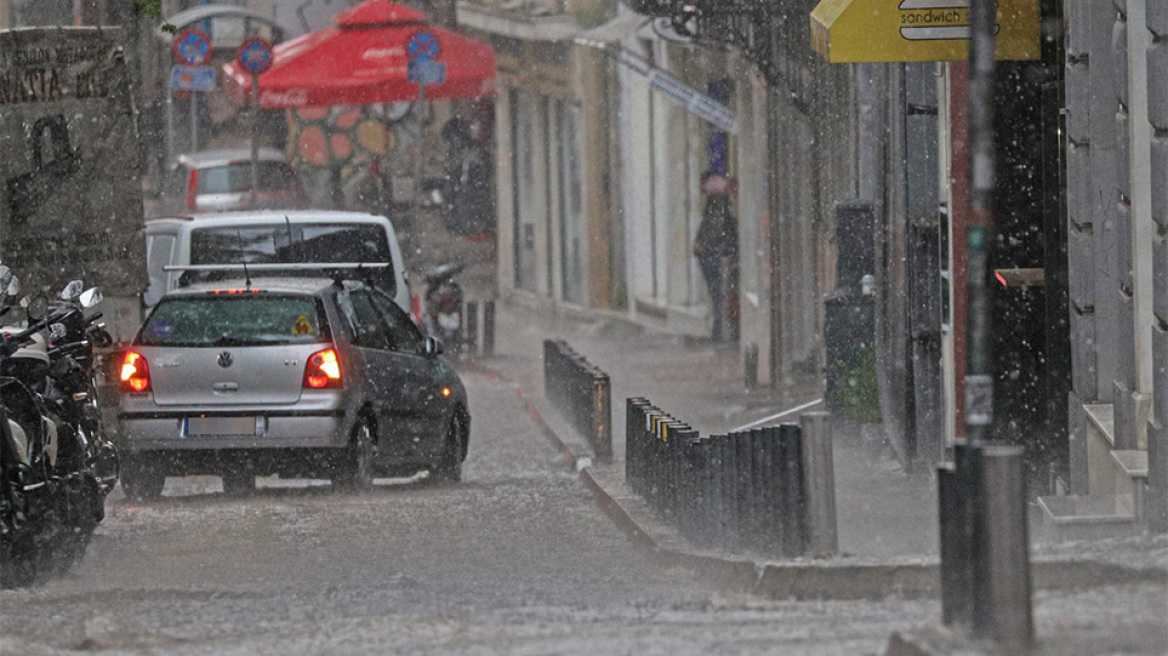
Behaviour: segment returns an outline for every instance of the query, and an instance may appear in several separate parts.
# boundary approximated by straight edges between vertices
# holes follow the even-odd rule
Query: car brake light
[[[151,390],[151,384],[147,360],[140,354],[129,350],[125,356],[120,374],[120,387],[123,392],[145,392]]]
[[[304,376],[303,387],[310,389],[343,388],[343,386],[338,355],[334,347],[318,352],[309,357]]]
[[[189,174],[188,179],[186,201],[186,205],[187,209],[192,211],[197,209],[198,179],[198,169],[192,169]]]

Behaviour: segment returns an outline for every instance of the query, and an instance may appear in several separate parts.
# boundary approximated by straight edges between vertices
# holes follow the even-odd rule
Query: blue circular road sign
[[[198,29],[186,29],[175,37],[173,51],[176,61],[189,66],[199,66],[203,64],[210,58],[211,52],[210,36]]]
[[[253,75],[262,73],[270,67],[272,60],[271,44],[267,40],[259,38],[246,39],[241,45],[238,54],[238,62],[242,68]]]
[[[440,45],[438,40],[432,33],[423,31],[415,34],[411,37],[407,45],[408,55],[411,60],[432,60],[438,57],[440,53]]]

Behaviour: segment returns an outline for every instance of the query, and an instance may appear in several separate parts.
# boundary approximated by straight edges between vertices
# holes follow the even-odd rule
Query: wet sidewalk
[[[543,390],[542,340],[560,337],[610,376],[612,388],[614,465],[594,468],[599,476],[623,485],[625,434],[625,400],[629,397],[647,397],[657,406],[698,429],[703,434],[726,432],[820,398],[822,381],[809,380],[785,393],[769,388],[745,390],[741,360],[736,347],[648,331],[618,317],[598,318],[568,311],[558,314],[510,304],[500,304],[496,321],[496,356],[481,362],[519,384],[525,397],[537,406],[553,428],[577,454],[591,453],[586,443],[545,400]],[[833,441],[840,554],[870,559],[934,556],[937,552],[936,485],[932,471],[906,473],[888,450],[865,448],[855,426],[837,425]],[[782,421],[798,421],[795,414]]]

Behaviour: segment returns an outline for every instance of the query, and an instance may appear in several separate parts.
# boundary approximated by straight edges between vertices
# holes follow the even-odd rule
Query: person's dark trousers
[[[726,305],[721,273],[721,258],[717,256],[698,256],[699,263],[703,277],[706,283],[710,298],[713,317],[712,341],[719,342],[723,341],[722,329],[725,322]]]

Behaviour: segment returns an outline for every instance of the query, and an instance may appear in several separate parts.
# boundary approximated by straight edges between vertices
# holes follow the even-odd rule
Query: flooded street
[[[531,421],[513,391],[479,374],[466,374],[475,424],[463,483],[445,486],[382,483],[369,495],[335,495],[326,484],[263,479],[254,498],[226,498],[213,477],[170,479],[161,502],[131,505],[117,492],[84,562],[70,574],[37,589],[0,592],[0,654],[33,654],[99,650],[115,653],[219,654],[412,653],[614,654],[619,653],[791,653],[878,653],[892,631],[936,616],[936,602],[779,602],[721,592],[681,568],[663,569],[624,537]]]

